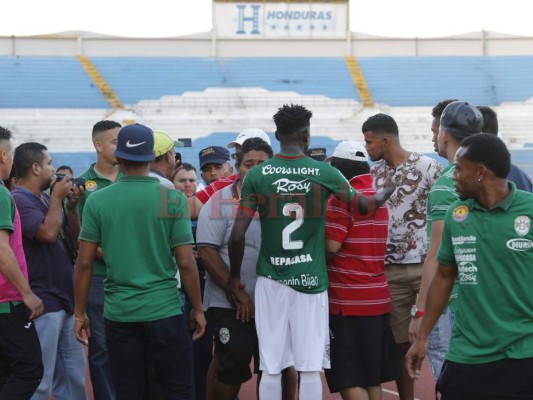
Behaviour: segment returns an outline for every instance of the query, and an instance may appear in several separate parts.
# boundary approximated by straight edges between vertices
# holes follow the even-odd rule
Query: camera
[[[192,147],[192,139],[190,138],[178,138],[178,140],[182,142],[184,146],[182,147]]]
[[[71,178],[71,182],[76,186],[85,188],[84,187],[86,182],[84,178],[80,177],[76,178]],[[59,182],[64,179],[66,175],[62,173],[57,173],[56,176],[56,183]]]

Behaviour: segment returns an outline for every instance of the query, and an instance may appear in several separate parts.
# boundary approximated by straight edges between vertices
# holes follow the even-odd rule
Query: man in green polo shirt
[[[106,276],[106,268],[100,247],[93,265],[93,277],[87,302],[86,311],[91,323],[91,334],[89,338],[88,359],[91,381],[95,398],[97,400],[101,399],[114,400],[116,397],[112,381],[105,335],[104,314],[104,287],[103,282]],[[84,195],[79,202],[79,214],[82,218],[85,203],[91,194],[114,183],[121,174],[114,152],[116,147],[118,133],[121,127],[120,123],[108,119],[95,123],[92,129],[92,140],[96,151],[97,159],[81,176],[86,180]]]
[[[145,364],[152,364],[157,374],[163,396],[167,398],[194,399],[194,390],[192,370],[192,343],[189,335],[175,276],[177,262],[186,292],[193,306],[189,321],[189,326],[195,326],[194,340],[204,334],[205,320],[202,308],[197,268],[192,249],[193,240],[185,195],[181,192],[162,186],[157,178],[148,177],[150,163],[154,158],[154,138],[152,130],[144,125],[132,124],[119,130],[115,155],[124,175],[114,185],[92,194],[85,203],[79,254],[75,270],[75,333],[80,342],[87,344],[83,333],[89,334],[89,320],[84,311],[90,284],[93,262],[99,245],[106,259],[107,278],[104,282],[105,294],[104,312],[106,336],[114,386],[118,399],[137,399],[144,391]]]
[[[454,160],[456,167],[453,178],[460,199],[451,205],[445,217],[441,244],[437,257],[439,265],[428,292],[425,312],[417,338],[406,357],[406,367],[413,378],[420,378],[420,365],[425,356],[428,335],[447,304],[454,282],[458,279],[459,290],[455,310],[455,317],[450,348],[437,385],[443,400],[480,399],[533,399],[533,298],[530,291],[533,286],[533,232],[530,227],[533,216],[533,194],[518,190],[507,178],[510,168],[510,154],[503,142],[493,135],[477,134],[463,140]]]
[[[432,129],[436,134],[433,139],[435,147],[439,155],[446,158],[449,163],[431,188],[427,198],[427,218],[428,252],[424,262],[420,290],[413,311],[409,329],[410,341],[413,342],[420,324],[420,316],[423,312],[426,301],[427,291],[437,269],[437,252],[440,246],[444,219],[449,208],[458,198],[452,178],[455,170],[454,157],[463,139],[472,135],[481,133],[484,121],[481,112],[474,106],[466,102],[454,100],[445,100],[434,107],[432,113],[434,117]],[[438,320],[429,337],[427,354],[429,365],[435,379],[439,377],[449,346],[453,321],[453,304],[457,296],[457,286],[455,286],[450,299],[450,305]]]

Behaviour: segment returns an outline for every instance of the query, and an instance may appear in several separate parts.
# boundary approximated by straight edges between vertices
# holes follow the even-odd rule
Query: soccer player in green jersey
[[[300,373],[300,399],[322,399],[322,387],[319,371],[330,366],[329,355],[327,280],[324,234],[325,224],[325,209],[329,195],[333,194],[348,204],[356,214],[366,214],[385,202],[396,188],[392,183],[378,194],[366,197],[355,191],[340,172],[326,163],[317,161],[304,155],[310,144],[310,120],[312,113],[301,105],[283,105],[273,117],[276,125],[276,138],[280,141],[281,152],[262,164],[250,170],[242,186],[241,198],[236,220],[229,241],[229,251],[231,271],[227,287],[229,297],[237,309],[237,318],[247,322],[253,315],[254,307],[245,292],[239,277],[245,244],[245,235],[255,212],[259,212],[261,224],[262,240],[257,266],[258,276],[255,293],[255,317],[260,349],[260,368],[263,372],[259,390],[260,399],[281,399],[281,370],[293,365]]]

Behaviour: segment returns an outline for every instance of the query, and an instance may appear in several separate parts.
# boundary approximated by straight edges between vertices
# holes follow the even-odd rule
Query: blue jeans
[[[143,322],[118,322],[105,319],[106,329],[106,338],[111,368],[117,399],[122,400],[142,400],[145,387],[145,366],[149,365],[154,369],[161,391],[162,397],[166,399],[183,400],[194,400],[194,379],[192,361],[192,343],[183,314],[158,320]]]
[[[115,400],[116,398],[114,387],[112,382],[111,369],[107,350],[105,330],[104,307],[104,287],[103,282],[105,278],[104,276],[93,275],[86,306],[86,312],[90,322],[90,327],[91,335],[89,338],[88,355],[88,359],[91,381],[95,400]]]
[[[85,381],[85,357],[82,346],[75,338],[74,329],[74,316],[61,311],[46,313],[34,321],[41,346],[44,375],[40,384],[31,400],[49,400],[52,392],[55,400],[86,400]]]
[[[444,313],[440,316],[435,325],[428,338],[427,351],[427,356],[430,368],[436,381],[440,375],[443,363],[444,363],[449,347],[454,318],[454,314],[450,307],[447,307]]]

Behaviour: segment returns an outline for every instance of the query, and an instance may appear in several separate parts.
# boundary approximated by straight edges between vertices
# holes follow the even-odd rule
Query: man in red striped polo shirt
[[[388,231],[388,211],[385,204],[371,214],[363,217],[353,215],[347,206],[332,196],[328,202],[325,231],[329,285],[328,293],[329,301],[331,348],[331,369],[325,371],[330,392],[340,392],[343,399],[381,399],[381,383],[397,379],[401,374],[401,366],[390,326],[389,315],[391,307],[390,293],[385,274],[384,260]],[[368,155],[363,144],[355,141],[344,141],[337,146],[333,154],[327,160],[342,173],[354,189],[368,196],[376,193],[372,187],[372,177],[369,173]]]

